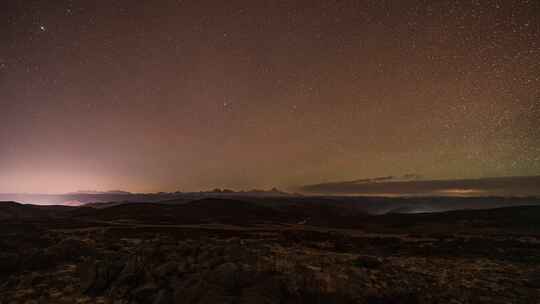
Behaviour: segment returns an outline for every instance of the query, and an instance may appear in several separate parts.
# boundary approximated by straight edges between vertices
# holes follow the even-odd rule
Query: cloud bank
[[[337,182],[322,183],[302,186],[299,190],[304,193],[327,195],[371,195],[394,196],[540,196],[540,176],[530,176],[500,177],[476,179],[438,180],[419,180],[417,175],[408,175],[401,177],[384,177]]]

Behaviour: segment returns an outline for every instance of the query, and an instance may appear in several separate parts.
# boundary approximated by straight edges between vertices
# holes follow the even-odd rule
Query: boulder
[[[239,303],[246,304],[256,303],[265,304],[274,304],[281,303],[284,296],[284,292],[283,283],[277,276],[268,275],[268,276],[259,281],[252,286],[243,290],[240,299]]]
[[[54,257],[50,254],[48,250],[36,250],[31,252],[24,258],[23,267],[28,270],[41,270],[53,267],[56,263]]]
[[[141,256],[135,255],[130,257],[125,265],[121,271],[119,275],[119,280],[123,282],[127,283],[131,282],[137,284],[140,280],[144,279],[145,273],[145,268],[146,262]]]
[[[158,291],[158,290],[157,286],[151,283],[149,283],[135,289],[132,293],[133,297],[137,302],[142,303],[152,303],[154,298]]]
[[[80,280],[80,287],[82,292],[88,294],[98,294],[109,288],[112,281],[116,279],[122,268],[120,261],[110,260],[101,261],[91,260],[87,260],[79,265],[78,268]]]
[[[196,274],[187,279],[184,279],[173,283],[173,287],[174,293],[173,297],[174,299],[174,303],[193,303],[195,302],[206,294],[214,291],[214,287],[204,281],[200,275]]]
[[[172,261],[164,263],[155,269],[154,273],[159,279],[168,277],[177,273],[179,269],[179,264],[173,261]]]
[[[173,302],[173,296],[171,291],[164,289],[160,289],[162,290],[159,290],[153,302],[153,304],[172,304]]]
[[[380,258],[375,256],[367,255],[362,255],[357,257],[354,261],[354,265],[358,267],[369,268],[377,268],[381,267],[384,263],[383,259]]]
[[[223,287],[227,289],[232,289],[236,287],[237,278],[240,268],[237,264],[229,262],[223,264],[219,266],[209,273],[208,278],[207,278],[210,283],[218,285]]]
[[[530,287],[540,289],[540,269],[529,274],[527,277],[526,285]]]
[[[0,274],[7,274],[17,270],[18,268],[19,259],[18,255],[11,253],[0,253]]]
[[[97,273],[97,266],[96,261],[90,260],[78,265],[78,269],[80,281],[80,287],[82,292],[85,293],[90,292],[96,284],[98,274]]]
[[[78,260],[83,257],[88,256],[92,256],[93,250],[84,242],[78,239],[68,238],[55,245],[50,247],[48,251],[53,259],[58,263],[66,261],[74,261]]]

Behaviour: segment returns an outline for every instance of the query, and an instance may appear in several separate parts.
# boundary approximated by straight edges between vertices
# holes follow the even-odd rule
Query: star
[[[46,31],[46,27],[44,25],[40,25],[40,27],[39,27],[42,32],[45,32]]]

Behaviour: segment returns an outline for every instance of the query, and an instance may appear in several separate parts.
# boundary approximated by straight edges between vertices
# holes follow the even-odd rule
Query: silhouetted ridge
[[[45,220],[51,218],[63,217],[68,216],[71,211],[76,209],[74,207],[62,206],[42,206],[21,204],[16,202],[0,202],[0,220],[16,220],[39,219],[43,219]]]
[[[153,223],[157,222],[164,223],[189,224],[218,222],[223,223],[246,224],[258,222],[286,220],[286,217],[276,210],[270,207],[261,206],[257,204],[245,201],[228,199],[215,199],[209,198],[176,205],[172,204],[146,203],[129,204],[128,203],[97,210],[88,208],[83,211],[78,213],[76,216],[97,218],[103,220],[113,220],[117,221],[121,220]]]
[[[47,216],[45,210],[41,210],[35,206],[25,205],[14,202],[0,202],[0,220],[15,219],[31,218]]]

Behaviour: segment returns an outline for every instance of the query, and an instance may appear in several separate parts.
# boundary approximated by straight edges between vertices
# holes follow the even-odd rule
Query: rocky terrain
[[[156,304],[179,303],[540,303],[540,207],[523,207],[413,215],[397,214],[374,216],[352,211],[342,206],[314,205],[312,209],[296,205],[273,206],[226,200],[204,200],[185,205],[157,204],[129,204],[100,209],[57,207],[50,208],[27,206],[14,203],[0,203],[0,303],[152,303]]]

